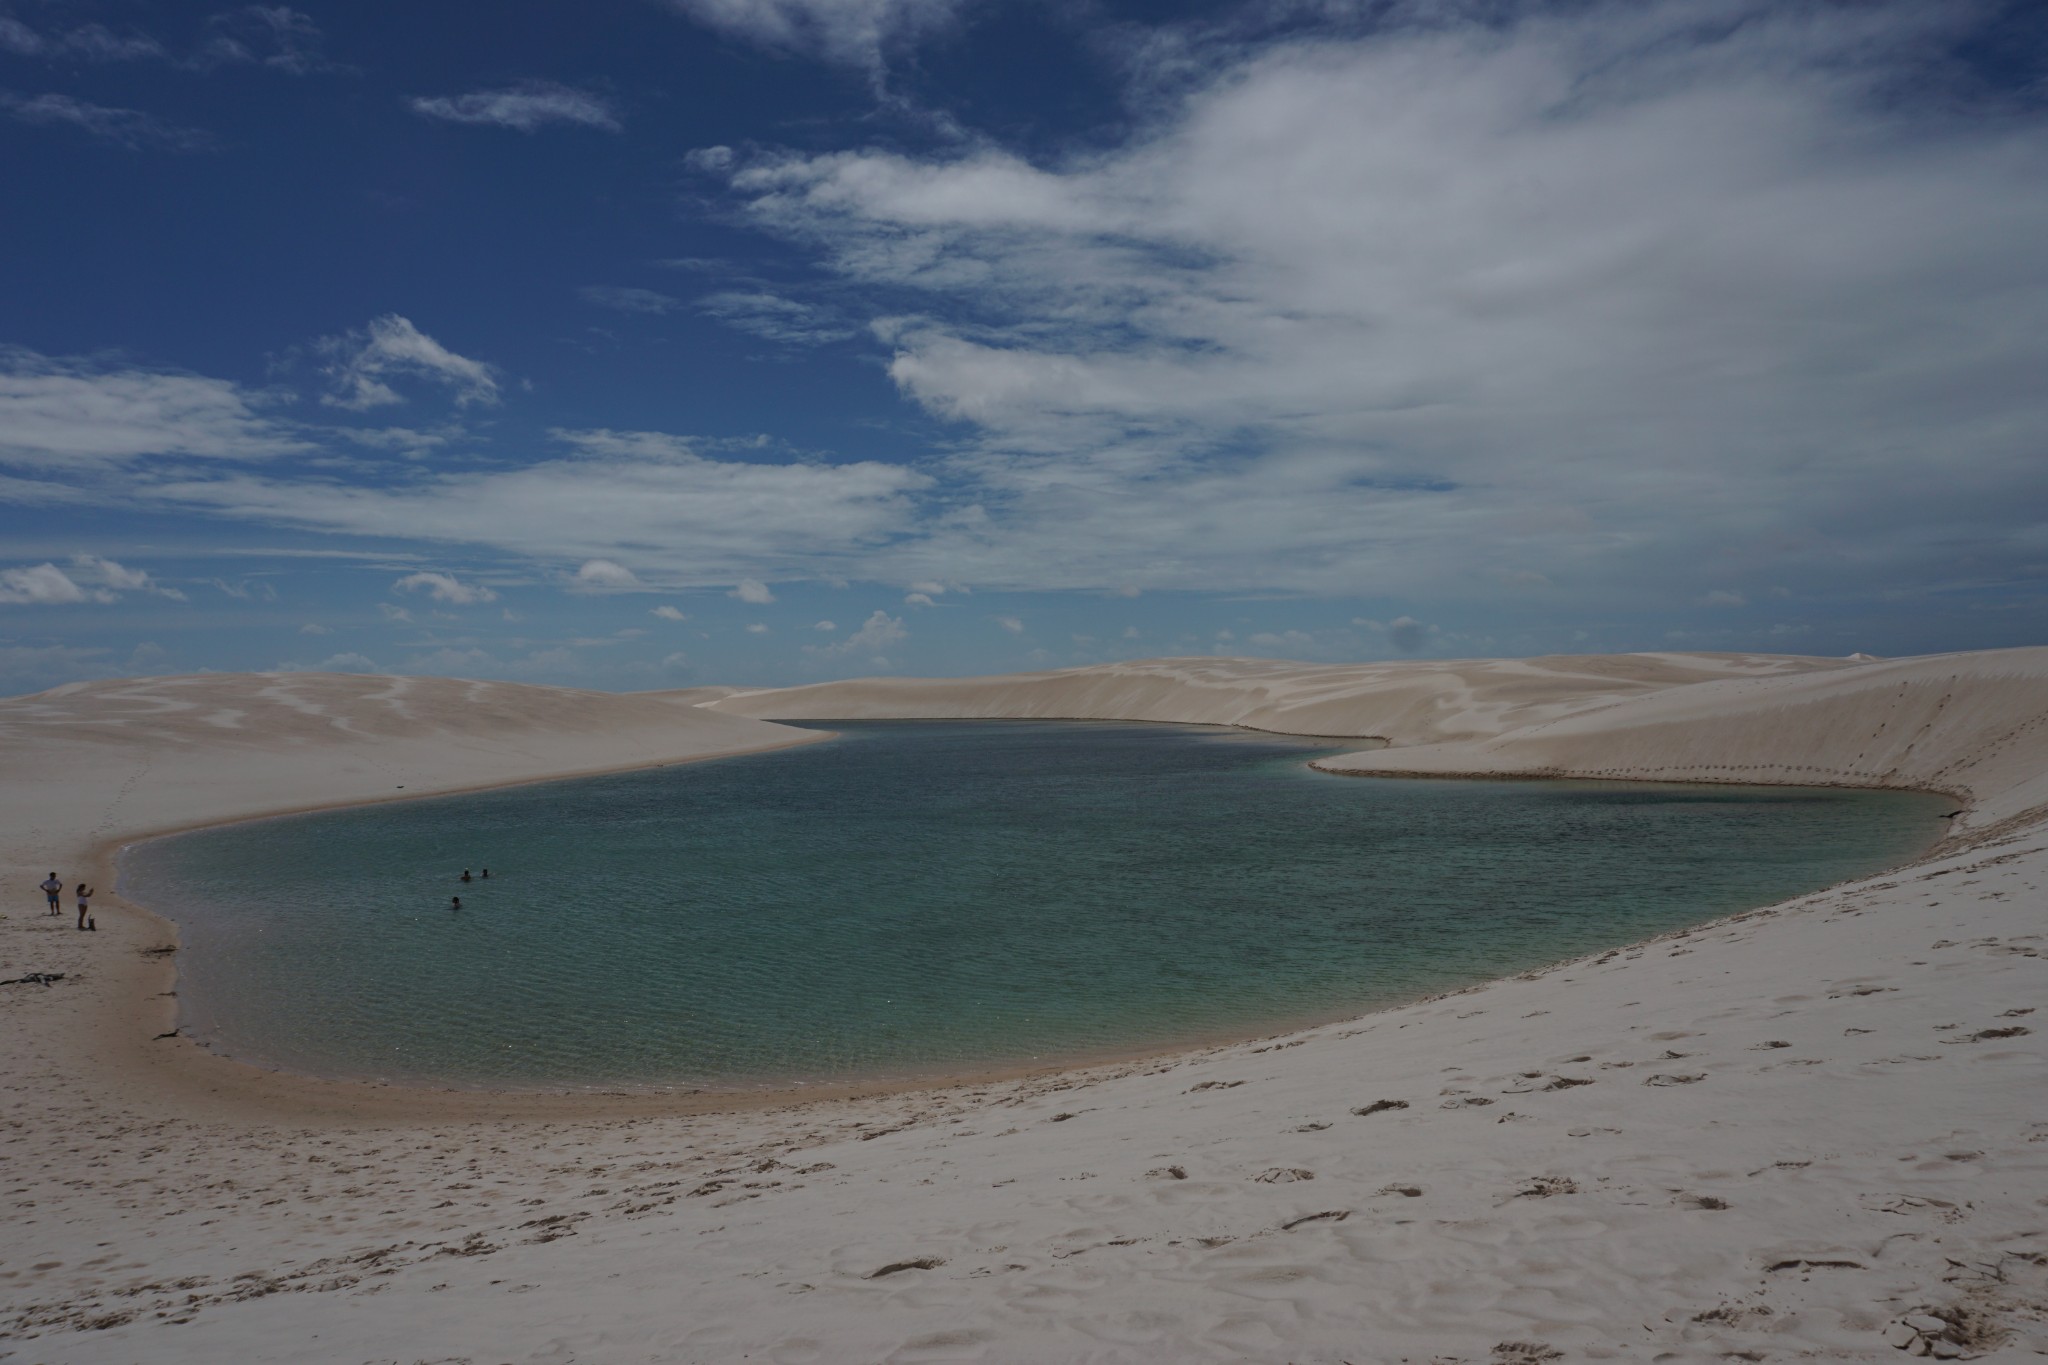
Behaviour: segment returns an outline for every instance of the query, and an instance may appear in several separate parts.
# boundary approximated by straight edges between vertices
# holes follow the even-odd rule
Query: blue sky
[[[0,0],[0,270],[0,689],[130,673],[289,667],[443,673],[613,688],[788,682],[879,672],[958,674],[1204,652],[1322,660],[1686,648],[1890,654],[2048,642],[2048,28],[2035,5],[1741,3],[1027,3],[1023,0],[594,0],[590,3],[178,5],[130,0]]]

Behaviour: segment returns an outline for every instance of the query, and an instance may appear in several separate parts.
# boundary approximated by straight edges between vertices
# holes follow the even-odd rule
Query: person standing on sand
[[[61,899],[63,884],[53,871],[41,885],[41,889],[45,892],[49,916],[61,915]]]
[[[77,929],[84,930],[88,928],[88,914],[90,906],[90,899],[95,893],[95,889],[82,882],[77,885],[75,894],[77,914]]]

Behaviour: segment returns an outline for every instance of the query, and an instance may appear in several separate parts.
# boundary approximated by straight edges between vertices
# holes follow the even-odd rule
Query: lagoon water
[[[836,723],[836,741],[652,771],[254,822],[154,841],[123,860],[123,891],[179,921],[182,1025],[229,1055],[315,1074],[503,1088],[721,1087],[914,1074],[1073,1058],[1266,1031],[1477,981],[1798,894],[1899,861],[1937,836],[1945,799],[1915,794],[1611,783],[1376,780],[1313,773],[1306,759],[1356,746],[1177,726],[1042,722]],[[490,880],[458,884],[461,869],[489,866]]]

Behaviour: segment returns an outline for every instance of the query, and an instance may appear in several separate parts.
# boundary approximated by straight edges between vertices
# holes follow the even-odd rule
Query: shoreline
[[[1401,748],[1344,757],[1340,770],[1934,790],[1967,810],[1929,848],[1849,882],[1347,1018],[1122,1063],[1024,1068],[1014,1079],[748,1097],[436,1092],[294,1080],[122,1026],[166,1007],[161,919],[113,899],[91,938],[35,911],[0,919],[0,965],[73,977],[2,991],[0,1164],[10,1229],[0,1257],[0,1356],[83,1365],[325,1365],[338,1359],[687,1362],[1002,1359],[1008,1365],[1145,1362],[1813,1358],[2048,1354],[2048,1119],[2048,1014],[2048,648],[1865,663],[1737,655],[1321,667],[1169,660],[950,685],[886,679],[746,698],[749,707],[886,718],[903,709],[1115,712],[1115,719],[1392,734]],[[790,741],[789,733],[668,699],[429,680],[228,676],[97,684],[0,704],[0,784],[14,799],[0,837],[18,891],[122,831],[220,823],[325,796],[385,799],[396,785],[490,787]]]
[[[508,1087],[322,1075],[236,1056],[184,1035],[173,1004],[156,1021],[173,1027],[175,1051],[203,1059],[190,1081],[204,1083],[209,1065],[233,1068],[245,1102],[267,1120],[290,1120],[310,1098],[323,1118],[340,1102],[354,1114],[368,1108],[387,1118],[429,1124],[450,1120],[606,1118],[740,1113],[919,1094],[1117,1070],[1146,1063],[1190,1058],[1369,1019],[1390,1012],[1445,999],[1698,931],[1863,880],[1904,871],[1953,852],[1954,820],[1910,857],[1861,876],[1562,958],[1550,959],[1446,989],[1306,1015],[1246,1035],[1235,1031],[1142,1046],[904,1075],[714,1087],[635,1084],[581,1088]],[[739,751],[518,779],[413,795],[320,803],[108,839],[94,850],[112,872],[113,900],[160,926],[175,950],[154,963],[175,995],[178,956],[184,948],[175,919],[119,892],[118,859],[134,846],[183,834],[324,812],[595,778],[769,752],[838,737],[829,729],[808,732],[811,737]],[[1574,772],[1360,772],[1329,768],[1310,758],[1301,767],[1335,777],[1473,781],[1588,781],[1671,786],[1741,786],[1784,789],[1863,790],[1933,795],[1965,802],[1960,794],[1933,788],[1823,782],[1608,777]],[[1345,737],[1287,735],[1250,726],[1109,718],[1027,717],[1016,723],[1161,725],[1258,736],[1320,740]],[[132,999],[139,1019],[161,993]],[[266,1100],[266,1079],[282,1092]]]

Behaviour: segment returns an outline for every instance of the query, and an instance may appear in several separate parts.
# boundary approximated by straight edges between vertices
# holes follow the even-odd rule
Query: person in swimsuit
[[[470,883],[473,879],[469,869],[464,869],[459,880],[464,883]]]
[[[84,930],[90,925],[88,917],[91,897],[95,894],[95,889],[81,882],[77,885],[75,893],[77,916],[77,929]]]
[[[451,911],[457,911],[461,910],[462,906],[461,898],[458,896],[451,897]]]
[[[61,915],[61,898],[63,887],[61,880],[57,878],[55,873],[51,872],[48,877],[41,885],[41,889],[45,892],[49,916]]]

